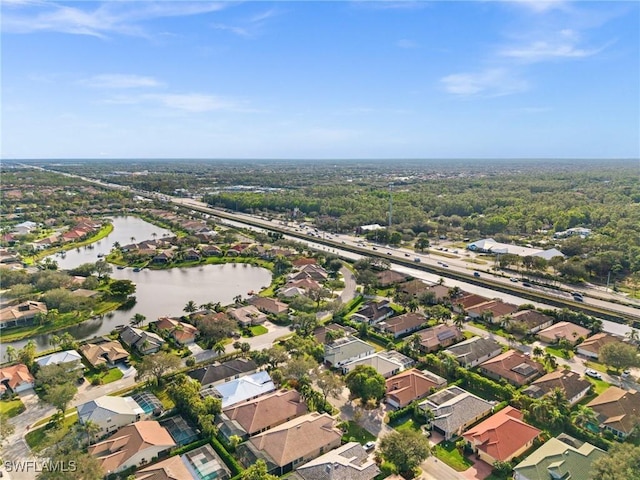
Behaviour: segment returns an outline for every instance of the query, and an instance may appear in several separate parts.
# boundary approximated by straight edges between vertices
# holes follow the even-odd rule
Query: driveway
[[[355,276],[351,270],[343,266],[340,270],[345,284],[345,286],[339,297],[342,303],[347,303],[355,297],[356,293],[356,281]]]
[[[289,327],[276,325],[268,321],[267,321],[262,325],[269,330],[264,334],[252,337],[238,339],[239,341],[249,343],[251,350],[257,350],[255,351],[266,349],[271,347],[277,339],[283,336],[291,334],[292,332]],[[225,353],[233,353],[235,350],[233,346],[234,341],[226,346]]]

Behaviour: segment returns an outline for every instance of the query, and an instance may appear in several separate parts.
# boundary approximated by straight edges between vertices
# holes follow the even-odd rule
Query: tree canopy
[[[385,396],[386,383],[384,377],[376,371],[373,367],[366,365],[359,365],[346,376],[345,382],[351,393],[352,397],[356,398],[360,398],[363,403],[373,400],[377,403]]]
[[[430,455],[430,446],[427,437],[418,431],[410,430],[402,432],[395,431],[383,437],[380,441],[379,449],[381,454],[384,459],[394,464],[400,472],[408,472],[416,467]]]

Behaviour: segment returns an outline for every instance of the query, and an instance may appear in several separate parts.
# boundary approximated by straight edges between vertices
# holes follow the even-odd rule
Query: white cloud
[[[564,0],[510,0],[518,5],[521,5],[535,13],[545,13],[552,10],[557,9],[563,9],[567,2]]]
[[[244,108],[238,101],[213,95],[197,93],[188,93],[184,94],[172,93],[165,94],[118,95],[113,96],[104,101],[104,103],[120,105],[131,105],[142,104],[154,106],[158,106],[181,111],[195,113],[214,111],[240,111],[247,112],[252,110]]]
[[[211,25],[214,29],[228,31],[241,37],[256,37],[262,32],[267,21],[282,14],[281,10],[273,8],[254,15],[238,22],[238,25],[215,23]]]
[[[590,49],[578,48],[572,41],[558,42],[540,40],[518,47],[510,47],[504,49],[498,53],[504,57],[513,58],[529,62],[534,62],[562,58],[582,58],[592,56],[602,51],[605,47]]]
[[[145,21],[157,18],[188,16],[214,12],[225,8],[230,4],[209,2],[169,2],[161,1],[127,2],[112,1],[104,2],[95,7],[93,2],[78,2],[72,6],[51,2],[10,0],[12,9],[3,11],[2,31],[13,33],[28,33],[46,31],[93,36],[106,39],[110,34],[118,34],[136,36],[148,36],[140,24]],[[76,7],[80,5],[87,8]]]
[[[161,85],[163,84],[152,77],[127,74],[100,74],[81,81],[80,83],[86,86],[97,88],[104,88],[123,89],[130,88],[153,87],[163,86]]]
[[[528,86],[525,81],[516,77],[509,70],[502,68],[495,68],[472,73],[459,73],[448,75],[440,80],[446,91],[452,94],[462,96],[502,96],[517,93],[526,90]]]

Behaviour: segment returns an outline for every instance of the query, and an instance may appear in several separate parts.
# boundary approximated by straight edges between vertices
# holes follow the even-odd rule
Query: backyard
[[[352,421],[342,423],[341,427],[346,430],[343,436],[343,440],[347,442],[352,441],[351,438],[363,445],[370,441],[376,441],[376,437],[365,429],[356,423]]]
[[[458,471],[464,471],[473,466],[473,462],[466,458],[456,447],[456,443],[453,441],[443,441],[435,446],[433,452],[434,456],[441,460],[448,465]]]
[[[5,415],[9,418],[14,417],[23,412],[25,408],[22,401],[18,398],[11,400],[4,400],[0,401],[0,414]]]

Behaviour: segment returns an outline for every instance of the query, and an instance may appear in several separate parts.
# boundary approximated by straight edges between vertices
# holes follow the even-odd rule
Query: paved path
[[[347,303],[355,297],[356,293],[356,281],[355,276],[351,270],[343,266],[340,270],[345,284],[345,287],[341,293],[339,297],[342,303]]]

